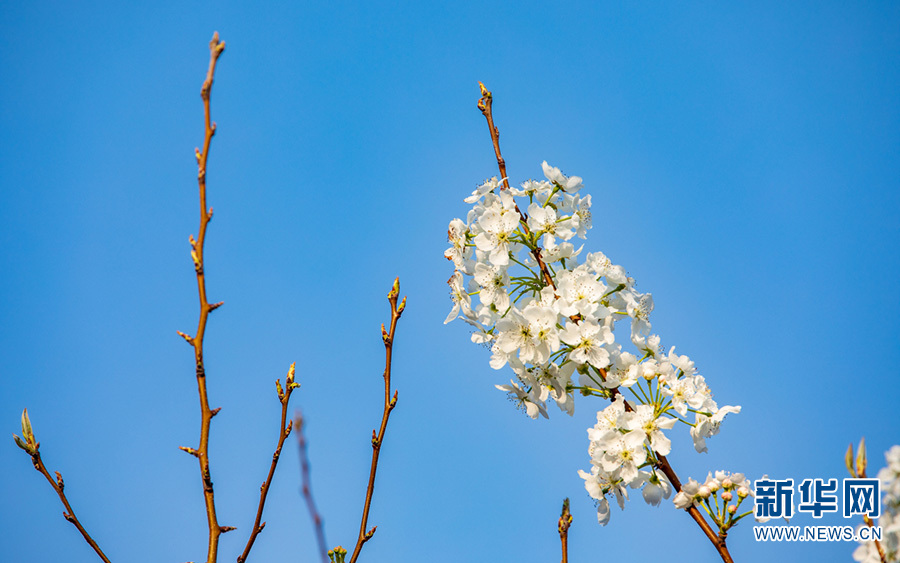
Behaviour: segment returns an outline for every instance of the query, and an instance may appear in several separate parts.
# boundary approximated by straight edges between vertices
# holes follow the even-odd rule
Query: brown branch
[[[481,91],[481,97],[477,104],[478,108],[486,118],[490,133],[494,150],[502,180],[505,183],[503,189],[510,189],[506,168],[506,164],[501,154],[499,143],[499,132],[494,123],[492,113],[492,93],[486,89],[483,83],[479,82],[479,86]],[[541,257],[540,248],[535,247],[531,252],[537,263],[547,284],[555,290],[556,287],[549,269]],[[520,216],[520,220],[526,235],[530,235],[530,230],[527,224],[527,218],[516,205],[515,210]]]
[[[561,542],[562,556],[562,563],[568,563],[567,549],[568,529],[572,523],[573,519],[569,509],[569,500],[567,497],[563,503],[562,511],[558,523],[558,530]]]
[[[286,378],[284,390],[281,386],[280,381],[276,379],[276,388],[279,400],[282,406],[281,419],[279,429],[279,437],[267,477],[260,489],[260,497],[257,511],[252,531],[244,550],[237,559],[237,563],[244,563],[259,533],[264,529],[265,525],[261,520],[267,496],[280,456],[284,442],[292,430],[293,421],[286,420],[289,400],[293,390],[300,385],[294,382],[295,370],[295,364],[291,364]]]
[[[396,390],[391,397],[391,372],[392,346],[394,339],[396,325],[406,305],[406,296],[398,306],[399,284],[399,278],[396,278],[388,296],[391,309],[390,329],[386,330],[382,323],[382,336],[385,348],[385,368],[383,374],[385,389],[383,416],[378,434],[373,428],[371,445],[373,449],[369,478],[358,539],[349,563],[356,563],[363,545],[374,535],[376,527],[366,530],[369,511],[373,494],[375,478],[380,451],[389,417],[391,412],[396,405],[398,395]]]
[[[324,531],[323,521],[316,507],[312,493],[310,474],[310,468],[307,450],[307,444],[304,432],[304,419],[302,413],[298,410],[295,414],[295,423],[301,467],[302,491],[310,516],[313,522],[318,546],[321,558],[324,563],[328,563],[328,549]]]
[[[33,435],[29,441],[30,426],[29,432],[25,432],[31,450],[25,448],[31,455],[32,462],[36,470],[42,474],[52,486],[66,510],[63,513],[63,517],[77,528],[85,540],[97,554],[105,563],[111,563],[96,542],[89,534],[77,518],[64,492],[64,482],[60,473],[56,472],[56,480],[53,479],[44,465],[38,450],[39,444],[33,440]],[[23,417],[27,417],[26,413]]]
[[[205,116],[205,136],[202,150],[194,149],[198,164],[198,177],[200,208],[200,225],[197,239],[190,237],[191,246],[198,287],[200,311],[196,335],[192,337],[185,334],[179,333],[194,348],[195,360],[195,368],[200,402],[201,418],[201,430],[199,447],[191,453],[198,458],[208,522],[209,536],[207,563],[216,563],[219,537],[223,530],[217,521],[213,485],[210,474],[208,449],[210,422],[214,414],[209,407],[203,356],[203,342],[208,314],[222,303],[210,304],[207,299],[204,272],[204,246],[207,227],[212,215],[212,207],[207,210],[206,193],[206,172],[210,143],[216,131],[216,125],[210,119],[210,95],[217,61],[226,46],[215,32],[210,43],[210,61],[206,77],[201,90]]]

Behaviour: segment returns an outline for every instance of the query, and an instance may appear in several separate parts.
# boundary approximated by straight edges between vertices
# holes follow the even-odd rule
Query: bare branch
[[[280,381],[276,379],[276,386],[279,400],[282,406],[278,440],[267,477],[260,490],[260,496],[255,521],[248,541],[242,553],[237,559],[237,563],[244,563],[258,535],[265,527],[265,522],[261,522],[263,512],[267,496],[280,456],[284,442],[291,433],[293,422],[288,420],[287,414],[289,399],[294,389],[300,385],[294,382],[295,370],[295,364],[292,364],[286,377],[284,390],[281,386]]]
[[[207,300],[204,269],[204,247],[207,227],[212,215],[212,209],[207,210],[206,185],[206,173],[210,144],[217,128],[210,118],[210,97],[217,60],[224,50],[226,44],[219,40],[218,33],[214,33],[209,45],[210,51],[210,60],[206,78],[201,89],[205,118],[205,136],[202,150],[194,149],[198,165],[198,179],[200,207],[200,224],[197,238],[190,237],[191,253],[197,278],[200,312],[196,336],[192,337],[179,333],[194,348],[195,358],[195,370],[200,401],[201,421],[200,443],[197,448],[182,448],[198,458],[209,529],[209,538],[207,563],[216,563],[219,537],[223,530],[217,520],[213,486],[210,474],[209,453],[208,449],[210,422],[214,415],[209,406],[203,357],[203,343],[207,319],[210,312],[221,304],[211,305]]]
[[[406,305],[406,296],[398,306],[399,284],[399,277],[394,282],[393,286],[388,295],[388,299],[391,307],[391,318],[389,331],[382,324],[382,336],[385,348],[385,369],[383,373],[385,388],[383,415],[379,431],[376,433],[373,429],[373,436],[371,442],[373,450],[369,479],[357,543],[351,556],[350,563],[356,562],[364,543],[368,541],[375,533],[376,527],[366,530],[369,512],[374,489],[374,484],[379,456],[390,414],[397,402],[397,391],[391,397],[391,373],[392,347],[397,323]]]
[[[50,474],[43,463],[39,449],[40,444],[35,438],[26,408],[22,414],[22,427],[23,439],[14,434],[15,443],[30,455],[34,468],[43,475],[54,489],[65,508],[62,516],[77,528],[85,540],[105,563],[111,563],[96,542],[89,534],[78,519],[64,492],[65,484],[59,471],[55,472],[55,480]]]

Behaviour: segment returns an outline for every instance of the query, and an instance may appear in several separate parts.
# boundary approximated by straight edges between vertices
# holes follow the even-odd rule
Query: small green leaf
[[[27,444],[17,435],[13,434],[16,443],[18,447],[19,447],[31,455],[34,453],[32,447]]]

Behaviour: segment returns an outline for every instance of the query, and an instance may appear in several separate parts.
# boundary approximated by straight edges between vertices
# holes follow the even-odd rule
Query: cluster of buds
[[[328,551],[327,554],[331,563],[345,563],[345,558],[348,552],[348,551],[341,546],[338,546],[333,549]]]
[[[720,534],[724,534],[741,519],[753,513],[753,509],[739,514],[737,514],[742,503],[748,496],[752,496],[749,480],[741,473],[730,474],[723,471],[717,471],[714,475],[710,473],[703,485],[691,478],[673,498],[676,508],[685,509],[692,505],[705,511],[719,528]]]
[[[673,347],[665,354],[660,337],[651,333],[650,315],[655,305],[651,294],[636,291],[634,279],[601,252],[583,253],[583,245],[576,248],[572,241],[585,236],[592,226],[591,195],[580,195],[582,178],[568,175],[543,162],[544,180],[528,180],[517,188],[495,177],[483,182],[465,201],[473,206],[465,218],[451,220],[448,232],[450,247],[444,253],[456,268],[448,282],[453,305],[445,323],[460,317],[475,328],[471,340],[491,349],[490,366],[498,370],[509,364],[515,376],[508,384],[496,386],[532,418],[549,417],[547,405],[551,398],[564,413],[573,414],[575,394],[616,401],[598,414],[598,424],[589,431],[592,472],[580,472],[591,495],[598,500],[598,517],[601,522],[608,520],[607,494],[615,495],[621,506],[628,486],[644,488],[644,497],[654,505],[670,493],[670,483],[655,470],[658,454],[667,455],[671,444],[663,432],[679,421],[689,426],[696,451],[706,451],[706,438],[716,434],[726,414],[740,412],[740,406],[717,406],[706,383],[688,356],[676,354]],[[615,328],[626,320],[629,337],[623,342],[616,339]]]

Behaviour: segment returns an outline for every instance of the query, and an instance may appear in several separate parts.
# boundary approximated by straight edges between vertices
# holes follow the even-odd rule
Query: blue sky
[[[368,470],[370,431],[380,421],[382,347],[378,326],[389,318],[385,293],[397,274],[410,303],[398,329],[393,379],[401,397],[388,428],[370,521],[379,530],[363,551],[364,561],[551,561],[559,557],[556,520],[562,498],[572,497],[571,561],[667,556],[676,561],[715,561],[715,553],[690,520],[667,504],[654,510],[636,497],[602,529],[576,470],[589,468],[585,430],[603,405],[580,402],[574,416],[532,422],[493,388],[512,374],[493,370],[462,324],[442,325],[450,305],[445,283],[453,269],[442,256],[448,220],[466,213],[465,195],[497,170],[483,118],[475,107],[480,79],[493,91],[501,143],[513,183],[540,175],[542,159],[582,177],[594,203],[594,226],[586,248],[603,251],[655,296],[654,330],[695,360],[721,404],[742,404],[704,454],[695,454],[685,433],[676,437],[671,462],[682,479],[720,469],[785,478],[842,477],[844,449],[866,435],[872,468],[883,466],[882,452],[900,440],[897,405],[900,352],[900,195],[900,7],[895,3],[570,3],[552,8],[538,3],[236,4],[231,2],[44,4],[1,2],[0,21],[0,418],[7,432],[18,432],[19,413],[27,406],[48,468],[61,471],[77,514],[114,561],[200,561],[205,555],[206,526],[196,462],[176,447],[197,445],[199,418],[191,351],[174,332],[196,328],[196,288],[187,239],[197,228],[195,147],[202,142],[201,86],[214,29],[227,43],[213,92],[213,117],[219,124],[209,162],[209,200],[216,212],[207,237],[209,299],[226,302],[211,318],[205,344],[211,403],[224,409],[214,421],[210,453],[221,524],[239,527],[221,541],[221,562],[236,557],[247,538],[278,431],[274,383],[295,360],[302,386],[293,399],[307,414],[314,488],[331,544],[354,544]],[[0,451],[0,522],[8,561],[94,561],[94,555],[64,518],[57,498],[11,439]],[[315,561],[314,537],[299,491],[299,463],[292,439],[282,457],[252,561]],[[728,537],[735,560],[849,561],[854,544],[757,544],[745,522]]]

